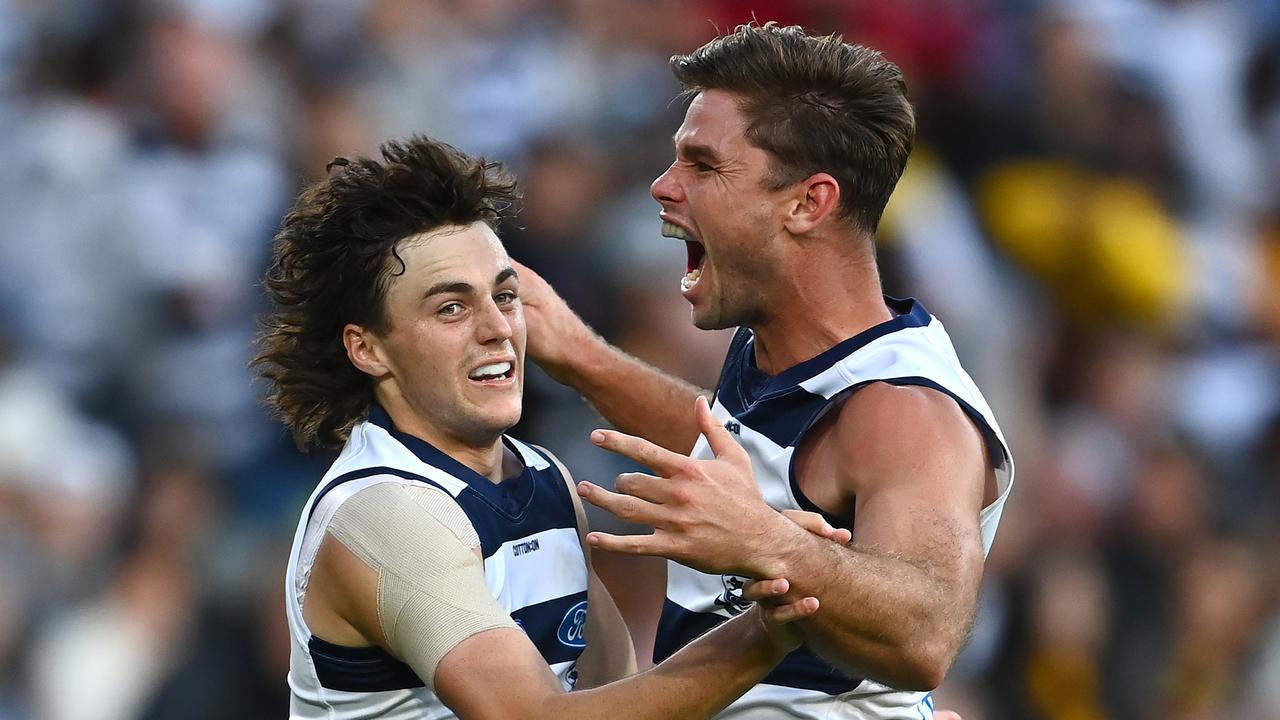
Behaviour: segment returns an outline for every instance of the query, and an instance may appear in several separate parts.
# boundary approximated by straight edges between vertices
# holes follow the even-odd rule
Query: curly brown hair
[[[903,171],[914,140],[916,125],[902,70],[876,50],[843,42],[839,35],[810,36],[799,26],[781,26],[773,23],[740,25],[733,34],[717,37],[690,53],[671,57],[670,68],[689,98],[705,90],[722,90],[740,95],[748,127],[745,135],[751,143],[769,153],[774,161],[767,187],[775,191],[822,171],[831,174],[840,185],[842,214],[863,230],[874,233],[889,197]]]
[[[365,416],[373,399],[372,380],[349,361],[342,339],[342,328],[350,322],[380,331],[386,329],[384,299],[391,278],[405,271],[396,249],[400,241],[447,225],[467,225],[481,220],[494,228],[512,210],[519,195],[514,177],[499,163],[468,155],[447,144],[415,135],[407,140],[387,142],[379,148],[382,160],[336,158],[329,166],[341,166],[334,175],[303,190],[274,239],[273,260],[263,282],[273,309],[261,319],[262,331],[257,340],[259,352],[251,363],[270,384],[266,403],[288,428],[300,449],[341,446],[355,423]]]

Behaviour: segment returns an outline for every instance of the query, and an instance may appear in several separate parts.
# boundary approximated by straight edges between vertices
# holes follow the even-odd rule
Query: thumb
[[[711,411],[706,397],[699,394],[695,400],[695,414],[700,431],[705,436],[714,455],[718,458],[737,452],[741,452],[742,448],[727,429],[718,421]]]

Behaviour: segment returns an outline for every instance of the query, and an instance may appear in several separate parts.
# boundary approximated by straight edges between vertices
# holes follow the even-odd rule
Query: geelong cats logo
[[[740,614],[751,606],[753,602],[743,599],[742,594],[743,588],[749,578],[736,575],[725,574],[720,577],[724,591],[714,601],[716,606],[723,608],[734,615]]]

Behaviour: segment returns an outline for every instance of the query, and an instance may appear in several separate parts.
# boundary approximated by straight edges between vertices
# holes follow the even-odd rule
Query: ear
[[[390,369],[385,361],[381,346],[377,337],[370,329],[354,324],[349,323],[344,326],[342,334],[343,343],[349,359],[357,369],[376,378],[382,377],[390,373]]]
[[[840,187],[834,177],[826,173],[817,173],[793,185],[793,198],[784,225],[792,234],[801,235],[809,233],[828,218],[838,214],[840,207]]]

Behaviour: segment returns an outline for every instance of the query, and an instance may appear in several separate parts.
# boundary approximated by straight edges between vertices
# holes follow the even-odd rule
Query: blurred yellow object
[[[1027,664],[1026,679],[1028,696],[1039,715],[1048,720],[1106,720],[1107,716],[1101,704],[1101,671],[1095,658],[1083,651],[1063,648],[1040,647],[1033,652]]]
[[[1056,282],[1067,274],[1072,263],[1069,252],[1078,234],[1078,214],[1086,184],[1085,179],[1064,164],[1046,161],[1025,161],[996,168],[980,181],[977,192],[980,213],[998,246],[1042,279]]]
[[[977,191],[979,210],[997,246],[1052,288],[1068,313],[1085,322],[1135,321],[1152,330],[1167,331],[1184,309],[1189,296],[1190,264],[1184,239],[1177,224],[1152,190],[1133,180],[1098,175],[1059,161],[1028,159],[997,167],[979,181]]]
[[[876,243],[881,246],[893,246],[903,241],[900,232],[900,226],[904,217],[924,203],[929,203],[937,191],[938,178],[943,169],[935,154],[927,147],[917,145],[913,150],[900,178],[887,203],[877,230]]]

